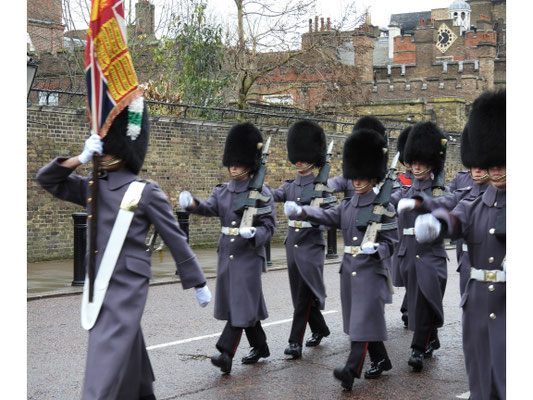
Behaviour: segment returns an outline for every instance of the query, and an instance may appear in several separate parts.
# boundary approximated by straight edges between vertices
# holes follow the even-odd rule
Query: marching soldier
[[[414,331],[411,347],[412,351],[408,363],[416,373],[423,369],[423,359],[431,357],[434,350],[440,348],[440,343],[438,337],[438,328],[443,325],[444,318],[442,301],[447,279],[447,256],[442,239],[430,245],[422,245],[415,240],[414,231],[414,223],[417,216],[424,211],[415,209],[401,213],[398,217],[399,242],[398,249],[398,267],[403,281],[406,285],[409,309],[408,318],[408,329]],[[446,140],[444,135],[437,125],[432,122],[419,122],[412,127],[405,145],[404,160],[410,163],[415,178],[411,187],[404,187],[392,194],[391,202],[398,207],[398,202],[403,198],[410,198],[422,192],[426,192],[432,196],[433,176],[437,176],[444,167],[446,148]]]
[[[506,183],[506,95],[504,90],[498,91],[486,91],[474,101],[468,123],[468,142],[472,153],[472,163],[487,170],[490,177],[490,184],[484,193],[474,199],[461,200],[451,212],[445,209],[438,209],[417,219],[415,228],[417,238],[422,242],[430,242],[445,237],[465,239],[472,264],[470,276],[461,301],[463,312],[463,348],[470,389],[471,400],[506,399]]]
[[[426,210],[432,211],[438,208],[445,208],[450,211],[463,199],[471,201],[483,194],[488,186],[489,178],[487,170],[478,167],[474,165],[467,126],[466,125],[461,138],[461,159],[464,166],[468,168],[473,185],[458,189],[448,195],[436,197],[429,197],[423,193],[415,195],[412,199],[401,199],[398,206],[398,212],[402,212],[417,207],[422,207]],[[471,264],[468,252],[468,247],[462,238],[456,239],[456,252],[458,264],[457,272],[460,272],[460,294],[463,295],[465,287],[470,276],[470,272]]]
[[[342,388],[352,390],[354,379],[360,377],[367,349],[370,355],[371,367],[364,375],[367,379],[378,379],[383,372],[391,369],[392,365],[383,342],[388,339],[383,305],[392,303],[392,296],[386,281],[387,267],[384,261],[391,256],[397,237],[396,225],[393,218],[385,217],[382,223],[391,225],[388,229],[380,231],[375,242],[362,242],[366,228],[359,228],[357,222],[361,210],[373,204],[377,196],[374,186],[385,177],[387,161],[387,147],[385,138],[378,132],[364,128],[357,130],[346,140],[343,151],[343,176],[352,181],[356,194],[350,198],[344,198],[338,206],[325,210],[313,207],[301,206],[291,201],[285,202],[285,213],[291,218],[297,218],[342,229],[345,246],[345,252],[340,271],[342,308],[344,332],[350,336],[351,348],[346,364],[335,369],[334,376],[341,381]],[[390,204],[387,210],[393,213],[393,208]]]
[[[355,192],[351,180],[345,178],[343,174],[341,174],[333,178],[328,179],[328,187],[332,188],[336,192],[343,192],[345,197],[352,197]],[[377,118],[373,116],[363,116],[357,121],[352,130],[352,133],[359,129],[366,128],[376,131],[381,134],[385,137],[385,128],[381,122]]]
[[[302,344],[308,321],[313,336],[306,341],[306,347],[313,347],[319,345],[324,337],[329,336],[330,331],[320,310],[324,309],[326,296],[323,273],[325,254],[325,242],[322,231],[318,225],[296,219],[288,219],[289,226],[285,243],[290,287],[292,300],[294,308],[293,319],[289,340],[289,344],[284,353],[294,359],[300,358],[302,354]],[[313,168],[324,166],[326,159],[326,139],[323,129],[317,124],[310,121],[303,120],[295,123],[288,129],[287,146],[289,161],[297,167],[298,175],[294,180],[286,181],[280,188],[273,190],[274,200],[278,202],[293,201],[299,203],[303,192],[306,187],[314,184]]]
[[[397,175],[397,180],[393,187],[394,192],[402,187],[410,187],[412,182],[413,176],[410,165],[404,158],[404,148],[411,128],[410,126],[403,129],[400,133],[397,140],[397,151],[399,154],[399,161],[406,169],[406,171]],[[397,287],[406,287],[405,282],[403,282],[401,274],[399,271],[398,256],[398,246],[396,246],[391,259],[391,276],[393,285]],[[408,301],[407,290],[405,291],[400,310],[402,317],[401,317],[405,327],[407,328],[408,324]]]
[[[241,359],[243,364],[252,364],[270,355],[266,337],[260,321],[266,319],[268,315],[262,289],[261,274],[266,258],[264,245],[269,242],[275,229],[275,219],[274,204],[270,191],[263,185],[261,194],[269,198],[265,206],[270,207],[268,212],[256,216],[252,227],[240,227],[243,214],[233,210],[236,197],[248,191],[251,175],[255,174],[261,163],[261,149],[264,141],[259,130],[252,123],[241,123],[233,126],[227,135],[223,157],[223,165],[228,168],[231,179],[229,183],[216,185],[210,197],[203,201],[195,198],[187,191],[181,192],[179,198],[180,206],[195,214],[219,217],[222,226],[218,249],[217,280],[214,315],[216,319],[227,321],[223,331],[216,345],[220,353],[211,358],[212,363],[221,369],[224,374],[230,374],[232,362],[244,329],[251,348],[249,354]]]
[[[82,302],[82,324],[89,332],[87,360],[82,398],[86,400],[107,399],[155,399],[153,392],[154,376],[141,329],[141,319],[147,298],[151,275],[150,254],[146,251],[145,238],[152,223],[169,248],[175,260],[183,288],[196,288],[196,296],[201,306],[206,306],[211,298],[205,277],[178,224],[174,217],[169,201],[157,183],[140,180],[137,175],[141,168],[147,149],[149,137],[149,121],[146,106],[141,98],[135,100],[116,117],[103,140],[95,134],[88,138],[82,153],[78,156],[69,158],[57,158],[39,170],[36,178],[40,185],[56,197],[87,207],[89,216],[94,212],[92,194],[93,180],[98,179],[99,191],[96,199],[98,204],[96,248],[103,250],[96,254],[96,284],[105,276],[109,276],[107,291],[97,297],[97,284],[92,303]],[[90,161],[94,152],[102,154],[99,175],[84,177],[72,174],[76,167]],[[133,199],[128,210],[121,205]],[[117,232],[126,229],[122,239]],[[131,222],[123,216],[133,214]],[[93,314],[87,311],[97,309]]]

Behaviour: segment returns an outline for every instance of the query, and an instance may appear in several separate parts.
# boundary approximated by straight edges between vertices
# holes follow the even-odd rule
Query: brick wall
[[[31,106],[28,110],[27,137],[27,233],[27,254],[29,262],[72,257],[73,225],[72,213],[83,211],[82,207],[56,199],[38,186],[34,179],[38,169],[57,156],[72,156],[80,153],[89,130],[84,109]],[[158,182],[169,198],[173,208],[178,202],[178,195],[181,190],[188,190],[200,198],[207,198],[216,184],[228,181],[226,169],[222,167],[221,160],[226,135],[232,123],[181,119],[170,117],[151,116],[151,139],[146,159],[140,176]],[[258,124],[265,138],[272,134],[271,152],[266,183],[276,189],[287,179],[295,178],[295,172],[286,155],[286,140],[287,128]],[[212,247],[219,239],[219,219],[191,216],[190,233],[191,245]],[[342,170],[342,149],[346,134],[327,131],[328,140],[335,139],[334,154],[332,160],[331,177],[340,174]],[[384,104],[367,107],[365,113],[388,114],[393,112],[407,114],[417,107],[392,102],[389,108]],[[451,163],[446,165],[447,179],[451,179],[457,170],[461,170],[458,146],[452,144],[448,152]],[[273,242],[281,242],[286,232],[286,222],[282,205],[278,203],[276,209],[279,223]],[[401,126],[391,131],[390,147],[396,149],[396,138]],[[457,104],[449,103],[450,120],[457,119]],[[85,176],[89,171],[89,166],[80,166],[76,172]],[[446,103],[439,107],[444,108]]]

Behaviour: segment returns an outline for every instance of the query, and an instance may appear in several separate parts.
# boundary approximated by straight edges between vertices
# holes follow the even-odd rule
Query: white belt
[[[224,235],[237,236],[239,235],[239,228],[225,227],[221,227],[221,231]]]
[[[133,218],[135,210],[140,202],[146,182],[133,181],[130,184],[123,197],[117,217],[115,221],[103,255],[100,264],[94,283],[93,303],[88,301],[89,296],[88,291],[89,281],[87,273],[83,289],[81,312],[81,322],[84,329],[89,330],[94,326],[100,311],[110,280]]]
[[[360,247],[361,246],[345,246],[344,249],[344,253],[356,255],[360,253],[361,252]]]
[[[463,243],[462,246],[462,251],[464,252],[468,252],[468,245],[465,243]]]
[[[411,228],[404,228],[403,231],[403,235],[415,235],[415,228],[413,227]]]
[[[289,220],[287,224],[291,227],[298,228],[308,228],[312,227],[312,224],[306,221],[293,220]]]
[[[506,272],[499,270],[488,270],[476,269],[472,267],[471,269],[470,278],[476,280],[484,282],[506,282]]]

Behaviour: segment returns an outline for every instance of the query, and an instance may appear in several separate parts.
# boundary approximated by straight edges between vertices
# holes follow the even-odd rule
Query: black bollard
[[[327,250],[326,259],[334,259],[338,258],[337,251],[337,238],[336,229],[332,228],[327,231]]]
[[[190,213],[184,209],[176,209],[177,220],[179,224],[181,229],[185,232],[187,239],[187,243],[189,243],[189,217]]]
[[[87,222],[88,214],[84,212],[77,212],[72,214],[74,221],[74,278],[72,282],[72,286],[83,286],[85,279],[85,260],[87,241]]]
[[[265,244],[266,260],[266,265],[268,266],[272,266],[271,255],[271,248],[270,241]]]

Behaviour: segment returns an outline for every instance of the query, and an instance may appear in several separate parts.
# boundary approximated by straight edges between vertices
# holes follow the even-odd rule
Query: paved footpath
[[[385,309],[389,338],[386,344],[394,368],[378,381],[356,380],[353,392],[344,392],[332,375],[333,368],[345,362],[349,349],[349,341],[343,332],[338,277],[339,260],[327,261],[324,276],[328,296],[324,313],[332,334],[318,347],[313,349],[305,348],[302,360],[286,361],[283,353],[289,333],[292,309],[283,248],[275,246],[272,250],[273,268],[263,276],[263,286],[269,317],[264,323],[272,356],[256,365],[242,365],[239,360],[250,349],[244,335],[235,357],[231,376],[221,376],[220,371],[211,365],[209,357],[216,352],[214,345],[225,323],[213,319],[213,304],[204,309],[199,308],[191,290],[183,291],[174,274],[174,266],[169,255],[165,253],[161,264],[156,253],[153,260],[154,284],[151,288],[142,323],[145,338],[156,377],[155,390],[158,399],[319,399],[342,398],[367,399],[452,399],[468,390],[461,343],[461,312],[459,307],[458,276],[456,272],[455,251],[449,249],[448,284],[444,300],[445,324],[439,334],[442,346],[431,360],[426,360],[422,373],[413,373],[407,364],[412,333],[404,328],[400,317],[399,308],[404,292],[402,288],[397,289],[392,304]],[[43,277],[47,276],[45,265],[32,265],[32,274],[28,273],[27,398],[36,400],[59,399],[77,399],[81,391],[86,353],[87,335],[79,325],[80,288],[70,288],[72,265],[67,262],[63,272],[56,262],[57,273],[63,277],[60,289],[51,284],[45,285]],[[214,250],[195,251],[208,276],[213,277],[215,264]],[[216,280],[209,277],[208,284],[212,292],[216,292]],[[367,358],[364,369],[370,365]]]

